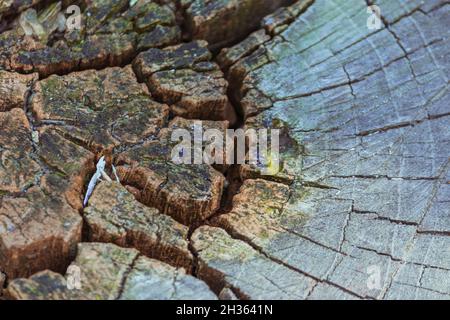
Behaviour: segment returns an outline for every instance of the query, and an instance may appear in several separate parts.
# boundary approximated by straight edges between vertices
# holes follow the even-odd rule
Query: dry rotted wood
[[[139,1],[131,8],[128,1],[89,1],[83,8],[83,26],[80,32],[54,32],[43,39],[24,35],[11,13],[11,3],[0,7],[0,13],[12,18],[9,30],[0,33],[0,257],[0,271],[7,275],[6,297],[41,299],[182,299],[450,299],[450,176],[449,39],[450,5],[445,1],[347,1],[343,0],[255,1]],[[200,119],[204,128],[224,130],[231,127],[280,129],[281,171],[263,175],[260,165],[197,165],[173,163],[171,133],[178,128],[192,130]],[[85,209],[81,202],[99,156],[107,156],[107,175],[115,164],[121,182],[100,182]],[[82,290],[70,290],[63,274],[69,265],[80,267]],[[381,29],[367,28],[367,7],[373,3],[381,8]],[[17,1],[19,11],[27,8]]]

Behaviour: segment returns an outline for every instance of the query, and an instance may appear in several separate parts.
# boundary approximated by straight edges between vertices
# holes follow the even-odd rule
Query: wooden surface
[[[0,43],[0,269],[6,276],[2,298],[20,299],[217,299],[450,299],[450,108],[449,103],[450,45],[450,5],[444,1],[403,1],[315,0],[257,2],[252,0],[182,1],[140,1],[132,8],[124,1],[91,1],[83,12],[82,31],[49,34],[45,40],[24,35],[17,23],[22,6],[13,14],[7,0],[0,10],[4,17]],[[195,120],[204,120],[205,128],[280,128],[282,171],[264,176],[257,165],[179,165],[172,163],[170,133],[177,128],[193,128]],[[111,164],[115,165],[121,182],[100,182],[85,209],[81,203],[99,157],[106,156],[108,173],[113,177]],[[368,4],[381,8],[380,29],[368,29]],[[70,290],[67,285],[71,265],[81,269],[82,289]]]

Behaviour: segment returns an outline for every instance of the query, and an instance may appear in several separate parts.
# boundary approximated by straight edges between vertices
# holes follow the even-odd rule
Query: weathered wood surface
[[[27,9],[19,2],[2,2],[0,12],[7,17],[7,30],[0,33],[0,296],[16,299],[370,299],[450,299],[450,115],[448,81],[450,70],[450,5],[444,1],[374,1],[381,9],[381,29],[372,31],[367,26],[369,0],[263,1],[157,1],[139,0],[134,7],[123,1],[86,1],[80,32],[54,31],[41,37],[25,36],[10,8]],[[171,162],[172,131],[181,128],[192,130],[200,119],[204,128],[224,130],[230,126],[280,128],[281,172],[263,176],[258,165],[188,165]],[[81,205],[88,182],[101,155],[107,158],[107,173],[114,179],[111,164],[115,165],[121,182],[100,182],[85,208]],[[81,289],[71,290],[67,284],[73,265],[81,268]]]
[[[228,83],[218,65],[211,61],[212,55],[207,48],[207,41],[195,41],[189,43],[163,49],[152,49],[140,54],[133,63],[136,73],[148,86],[153,96],[160,101],[171,105],[171,110],[174,115],[186,118],[206,120],[227,120],[233,125],[236,121],[235,112],[227,96]]]
[[[148,256],[188,270],[191,269],[193,257],[188,248],[188,227],[176,222],[168,216],[160,213],[157,209],[146,206],[136,201],[132,194],[117,182],[102,182],[97,186],[88,206],[84,211],[84,215],[88,228],[89,240],[95,242],[111,242],[126,247],[134,247]]]
[[[149,299],[216,299],[215,295],[211,292],[207,285],[199,280],[185,273],[183,269],[177,269],[157,260],[147,258],[134,249],[125,249],[112,244],[90,243],[79,244],[77,257],[70,266],[74,271],[74,267],[78,268],[83,286],[71,290],[67,288],[67,282],[72,281],[69,277],[75,273],[69,273],[66,278],[60,274],[49,271],[40,272],[27,279],[15,279],[8,287],[7,296],[18,299],[40,299],[81,300],[118,299],[122,300]]]
[[[74,30],[67,28],[59,36],[57,41],[51,41],[52,37],[58,31],[50,29],[40,38],[26,36],[22,28],[17,23],[0,35],[0,66],[7,70],[23,72],[38,72],[42,76],[72,72],[72,71],[120,65],[130,62],[138,52],[151,48],[164,46],[178,42],[180,38],[180,30],[175,21],[175,14],[172,8],[166,5],[159,5],[152,1],[139,1],[134,7],[129,7],[129,0],[111,1],[106,0],[96,1],[87,1],[82,1],[84,10],[81,14],[81,20],[80,28]],[[44,11],[37,13],[39,18]]]
[[[450,284],[440,277],[448,278],[450,257],[449,164],[450,147],[449,142],[450,111],[448,83],[450,46],[448,40],[449,6],[438,2],[424,4],[411,2],[406,6],[394,1],[379,2],[385,25],[380,31],[371,31],[366,26],[365,2],[333,1],[316,1],[300,18],[281,28],[282,32],[253,49],[229,69],[230,82],[239,83],[234,92],[249,119],[248,126],[275,125],[287,130],[291,139],[301,146],[301,159],[292,158],[287,150],[285,173],[297,176],[274,221],[253,217],[261,215],[261,200],[253,200],[254,210],[241,207],[237,196],[234,211],[220,217],[221,222],[234,236],[252,244],[273,259],[317,280],[320,285],[309,291],[310,297],[342,297],[348,294],[361,298],[450,298]],[[371,268],[379,268],[381,278],[379,288],[369,289],[368,282]],[[253,224],[243,224],[249,218]],[[241,191],[245,198],[246,191],[244,187]]]
[[[248,33],[254,29],[259,27],[260,21],[263,17],[281,7],[286,6],[294,2],[294,0],[219,0],[215,1],[193,0],[181,0],[179,2],[183,9],[183,13],[185,20],[186,33],[189,38],[206,40],[214,48],[219,48],[245,38]]]

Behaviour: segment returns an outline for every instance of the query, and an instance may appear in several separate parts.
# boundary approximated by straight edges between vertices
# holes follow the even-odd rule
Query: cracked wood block
[[[179,222],[189,225],[203,221],[215,213],[219,208],[225,179],[223,175],[207,164],[192,164],[178,163],[171,158],[175,142],[169,142],[170,129],[164,129],[160,134],[160,139],[147,142],[119,155],[116,160],[118,173],[121,183],[131,186],[137,199],[146,205],[157,208],[161,213],[170,215]]]
[[[188,248],[188,227],[181,225],[168,216],[159,213],[157,209],[145,206],[137,201],[123,186],[115,182],[101,182],[96,188],[89,202],[89,206],[84,211],[84,216],[88,226],[90,241],[99,242],[110,242],[125,247],[132,247],[149,257],[163,261],[177,267],[183,267],[190,272],[193,257]]]
[[[95,169],[96,158],[94,154],[88,150],[66,138],[63,133],[49,126],[38,129],[38,135],[37,153],[43,162],[41,166],[45,165],[49,167],[52,172],[61,177],[65,181],[56,183],[56,190],[62,193],[69,204],[76,209],[80,211],[83,207],[82,203],[85,191],[85,186],[90,178]]]
[[[254,32],[241,42],[234,46],[229,48],[222,49],[220,53],[217,57],[217,61],[223,70],[227,70],[235,63],[245,57],[249,55],[261,45],[271,39],[264,29],[259,30]]]
[[[186,118],[206,120],[227,120],[232,126],[236,120],[236,115],[233,107],[227,97],[228,82],[225,80],[222,72],[217,64],[211,61],[212,54],[208,51],[206,41],[197,41],[163,49],[151,49],[139,55],[133,63],[134,69],[139,78],[146,82],[153,96],[160,101],[169,104],[174,115]]]
[[[130,62],[138,52],[155,47],[161,47],[173,44],[179,41],[180,31],[175,22],[175,14],[169,6],[157,4],[151,1],[139,1],[133,7],[129,7],[129,0],[112,1],[102,1],[89,1],[83,7],[79,29],[61,31],[51,28],[43,37],[31,36],[26,36],[17,19],[13,24],[14,28],[5,32],[0,35],[0,64],[4,69],[22,72],[38,72],[41,77],[46,77],[52,74],[65,74],[73,71],[94,68],[98,69],[103,67],[123,65]],[[38,11],[38,20],[55,5],[50,4],[49,6]]]
[[[211,291],[206,284],[195,278],[184,273],[183,269],[177,269],[162,262],[144,257],[136,249],[125,249],[112,244],[90,243],[81,243],[78,247],[78,255],[67,271],[66,277],[50,271],[44,271],[36,274],[27,279],[17,279],[11,282],[7,289],[7,296],[14,299],[49,299],[64,300],[68,299],[107,300],[120,299],[145,300],[156,299],[160,300],[173,299],[218,299]],[[80,282],[80,287],[71,287],[78,278]]]
[[[268,258],[244,242],[231,237],[222,229],[206,226],[202,226],[195,231],[192,237],[192,246],[198,256],[198,268],[197,273],[200,278],[204,280],[217,292],[221,292],[224,287],[229,288],[240,298],[247,299],[305,299],[316,283],[313,279],[296,272]]]
[[[15,108],[7,112],[0,112],[0,193],[19,193],[31,186],[39,179],[42,173],[39,165],[32,156],[33,148],[31,138],[31,129],[27,118],[23,110]]]
[[[165,123],[168,116],[168,107],[152,100],[145,85],[138,83],[130,66],[123,68],[108,68],[100,71],[92,70],[77,72],[64,76],[54,75],[37,83],[31,101],[31,108],[38,124],[50,126],[64,136],[94,151],[104,148],[111,148],[116,145],[136,143],[147,137],[155,134]]]
[[[227,70],[234,64],[240,60],[250,55],[259,48],[259,46],[272,39],[275,35],[279,33],[289,26],[289,24],[308,8],[313,2],[312,0],[300,0],[289,6],[280,8],[272,14],[268,15],[262,19],[261,24],[263,28],[252,33],[243,40],[232,47],[222,49],[217,58],[220,65],[223,69]]]
[[[37,74],[25,75],[21,75],[21,74],[3,71],[0,71],[0,112],[7,111],[14,108],[24,108],[27,96],[30,91],[33,82],[37,80]]]
[[[203,39],[209,42],[212,48],[220,48],[240,40],[246,36],[253,30],[259,27],[260,20],[268,14],[283,6],[288,5],[295,1],[289,0],[216,0],[212,1],[196,0],[182,0],[181,5],[183,9],[188,37],[192,39]]]
[[[0,181],[0,269],[4,271],[10,279],[20,276],[27,276],[37,271],[47,268],[58,271],[65,269],[73,255],[76,243],[80,240],[82,220],[77,211],[69,204],[76,203],[77,189],[71,187],[61,177],[50,172],[40,161],[40,156],[48,155],[52,160],[61,160],[58,156],[69,153],[67,160],[72,161],[76,159],[70,145],[66,142],[58,146],[47,144],[48,140],[46,136],[41,137],[46,147],[40,148],[32,143],[32,134],[30,126],[23,110],[15,108],[7,112],[0,112],[0,152],[1,156]],[[73,168],[73,173],[81,168],[82,163],[78,163],[77,168]],[[65,168],[69,168],[69,162],[61,164]],[[82,182],[77,184],[82,188]],[[55,163],[50,159],[49,163]]]
[[[76,245],[81,239],[81,233],[82,219],[76,210],[69,206],[64,197],[59,195],[55,188],[59,186],[52,184],[53,180],[61,179],[56,177],[44,177],[41,187],[37,186],[32,187],[24,194],[16,196],[1,196],[0,201],[0,269],[11,279],[18,277],[26,277],[40,270],[49,269],[56,271],[61,271],[65,269],[75,254]]]
[[[277,219],[265,225],[266,219],[255,219],[259,224],[245,227],[234,221],[234,235],[258,247],[266,254],[323,282],[307,298],[348,296],[379,299],[400,297],[411,283],[416,283],[415,297],[445,297],[449,290],[448,283],[438,285],[431,275],[426,286],[412,272],[436,268],[447,269],[445,259],[434,254],[425,256],[419,252],[448,252],[444,247],[448,241],[448,208],[443,203],[448,202],[449,146],[448,72],[450,47],[445,26],[449,23],[449,7],[438,1],[428,3],[414,2],[403,7],[399,1],[381,1],[381,13],[386,12],[388,25],[377,31],[366,28],[366,2],[316,1],[297,18],[289,12],[277,12],[281,25],[273,17],[267,19],[272,39],[252,48],[230,67],[227,79],[233,84],[233,96],[239,101],[248,127],[286,127],[286,133],[302,150],[297,158],[288,155],[289,170],[295,177],[290,186],[290,195]],[[238,212],[230,211],[232,217],[254,216],[264,208],[256,198],[251,205],[240,205],[240,195],[236,197]],[[291,224],[283,220],[282,215],[303,217],[303,222]],[[375,286],[370,285],[374,269],[383,279]],[[407,261],[415,264],[400,277],[401,268]],[[260,229],[267,230],[270,239],[262,240]],[[241,50],[245,51],[250,39]],[[221,219],[233,220],[224,215]]]
[[[50,167],[54,169],[63,176],[69,177],[80,173],[81,172],[86,170],[89,165],[90,162],[94,162],[95,157],[93,153],[65,138],[61,132],[52,127],[45,127],[39,130],[39,137],[38,150],[37,152],[41,159]]]

